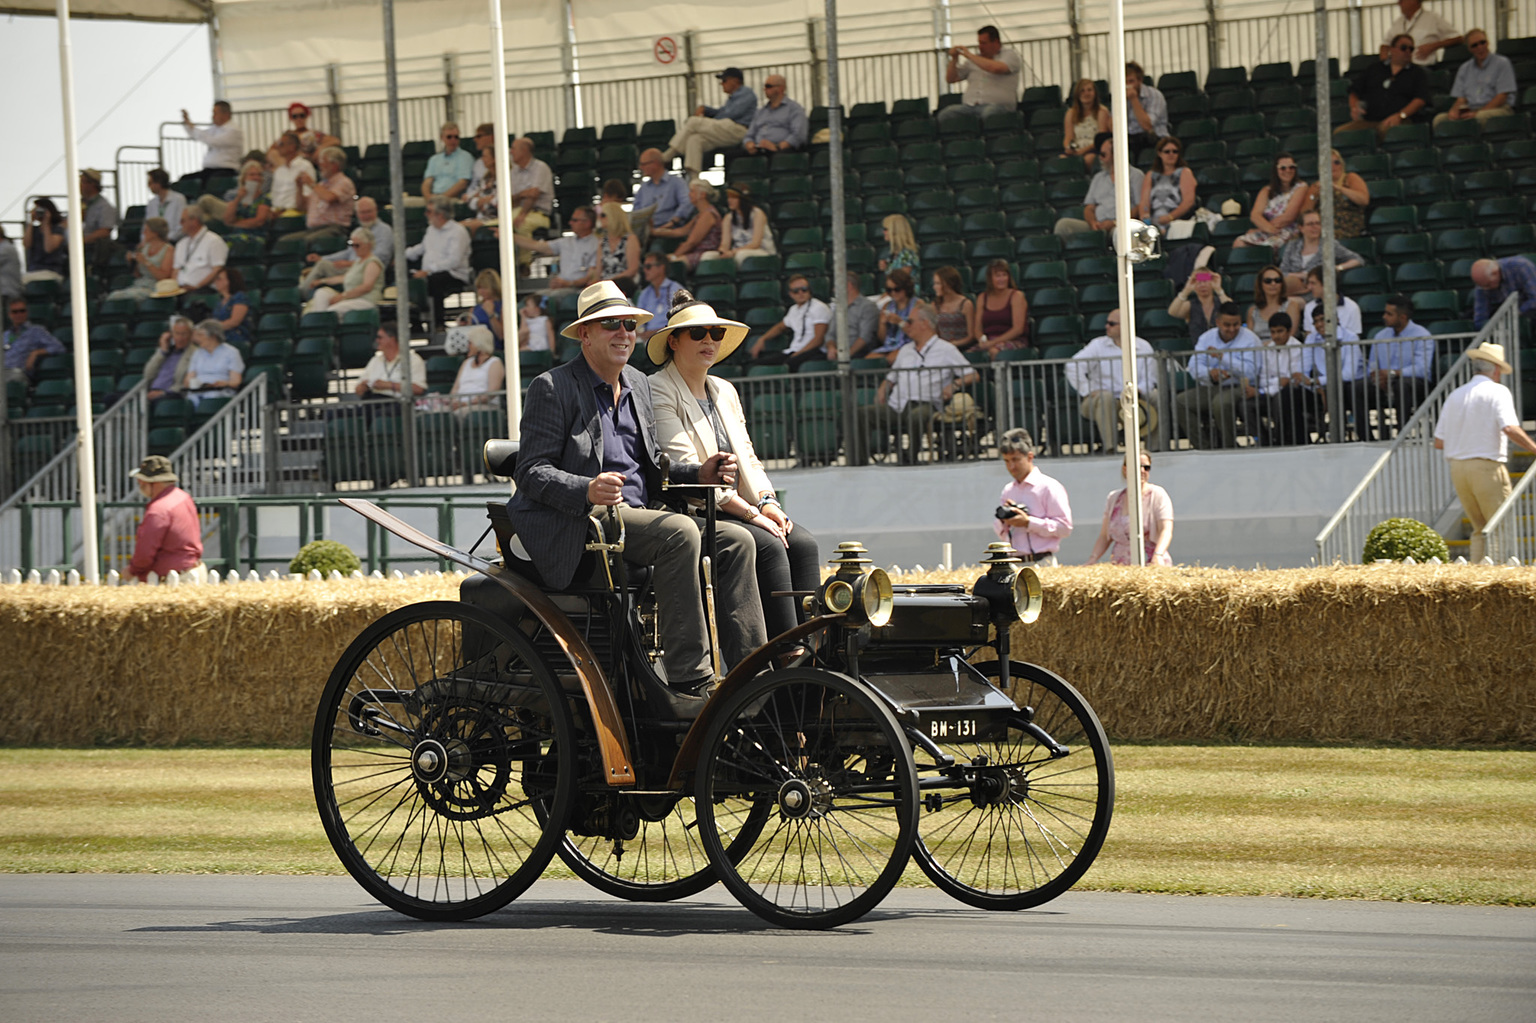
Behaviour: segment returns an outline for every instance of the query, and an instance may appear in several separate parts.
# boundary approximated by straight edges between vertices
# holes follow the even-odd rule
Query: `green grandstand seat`
[[[1376,236],[1419,232],[1418,210],[1412,206],[1390,206],[1372,210],[1368,218],[1368,230]]]
[[[1030,290],[1036,287],[1053,286],[1066,286],[1070,284],[1066,262],[1058,260],[1037,262],[1021,267],[1020,286]]]
[[[1457,178],[1457,194],[1466,199],[1475,200],[1510,194],[1514,184],[1512,176],[1508,170],[1498,169],[1468,173]]]
[[[1488,240],[1483,228],[1460,228],[1441,231],[1435,235],[1433,241],[1433,251],[1434,257],[1445,263],[1464,258],[1478,259],[1488,255]]]
[[[1441,153],[1435,149],[1426,147],[1418,149],[1411,149],[1391,154],[1393,173],[1400,178],[1410,177],[1415,175],[1439,173],[1441,166]]]
[[[999,202],[1004,210],[1010,212],[1047,205],[1048,198],[1045,185],[1038,181],[1019,181],[1004,186],[999,195]]]
[[[1198,74],[1193,71],[1164,72],[1157,80],[1157,88],[1167,96],[1197,92],[1199,88]]]
[[[1218,120],[1208,117],[1191,119],[1179,122],[1173,133],[1187,145],[1199,140],[1218,137]],[[1070,164],[1078,161],[1062,161]]]
[[[1512,140],[1522,139],[1529,140],[1532,131],[1529,108],[1508,116],[1490,119],[1481,123],[1481,139],[1497,149]]]
[[[984,210],[998,210],[1001,205],[998,189],[988,186],[974,186],[957,191],[955,195],[955,207],[957,212],[963,214]]]
[[[1376,133],[1369,131],[1351,131],[1334,135],[1332,141],[1332,148],[1337,149],[1346,161],[1346,165],[1358,157],[1369,154],[1377,155]]]
[[[1248,85],[1248,78],[1246,69],[1242,67],[1218,67],[1209,70],[1204,83],[1204,90],[1207,94],[1224,89],[1242,87]]]
[[[952,139],[943,143],[943,159],[946,164],[954,164],[964,161],[973,161],[978,162],[986,160],[985,144],[981,141],[976,139]]]
[[[1349,269],[1339,276],[1338,285],[1340,292],[1352,298],[1357,298],[1362,295],[1389,291],[1391,279],[1390,267],[1368,265]]]
[[[1386,263],[1394,266],[1401,263],[1419,261],[1432,258],[1433,250],[1431,239],[1427,233],[1391,235],[1381,240],[1381,259]]]
[[[1082,289],[1086,284],[1112,282],[1118,271],[1118,262],[1113,256],[1098,255],[1077,258],[1072,262],[1069,276],[1070,282]]]
[[[1414,319],[1419,322],[1425,322],[1431,320],[1456,318],[1462,314],[1462,304],[1456,291],[1449,289],[1416,291],[1411,295],[1414,308]]]
[[[1536,252],[1536,228],[1529,224],[1506,224],[1492,229],[1488,241],[1488,251],[1491,256],[1499,258]]]
[[[1029,312],[1036,317],[1056,315],[1072,315],[1078,313],[1078,294],[1077,289],[1069,285],[1037,288],[1029,297]]]
[[[948,184],[957,191],[967,187],[978,186],[990,186],[996,182],[996,169],[989,161],[980,161],[952,166],[947,170]]]
[[[1011,235],[1017,236],[1052,232],[1057,219],[1054,210],[1048,206],[1042,206],[1012,210],[1008,215],[1008,230]]]
[[[1082,347],[1085,340],[1085,318],[1079,314],[1043,316],[1038,320],[1032,339],[1033,344],[1042,349],[1055,345],[1071,346],[1072,351],[1064,357],[1069,357]]]
[[[1166,97],[1168,116],[1171,123],[1179,123],[1189,119],[1210,116],[1210,100],[1202,93],[1197,92]]]
[[[1061,238],[1053,234],[1024,236],[1017,239],[1012,253],[1020,264],[1059,261],[1063,259],[1064,249]]]
[[[1464,200],[1445,200],[1431,204],[1421,210],[1420,221],[1426,230],[1433,232],[1454,228],[1471,226],[1472,218],[1472,204]]]
[[[124,322],[103,322],[91,328],[89,336],[89,342],[93,347],[100,346],[119,348],[123,347],[128,339],[128,328]]]
[[[1432,126],[1432,133],[1434,144],[1445,147],[1480,141],[1481,132],[1477,120],[1452,120],[1446,119]]]
[[[1403,185],[1403,199],[1411,203],[1428,203],[1451,197],[1453,193],[1452,181],[1449,175],[1437,173],[1419,174],[1407,179]]]
[[[982,207],[963,215],[961,233],[966,240],[998,236],[1006,234],[1006,216],[996,209],[994,204],[992,208]]]
[[[1431,141],[1429,126],[1424,124],[1401,124],[1387,130],[1381,139],[1380,150],[1393,154],[1409,150],[1427,148]]]
[[[1461,174],[1490,169],[1493,165],[1492,150],[1486,143],[1476,142],[1471,144],[1455,145],[1444,150],[1442,154],[1442,166],[1447,173]]]
[[[1435,259],[1429,261],[1405,263],[1396,267],[1392,276],[1392,288],[1397,291],[1408,292],[1438,289],[1444,287],[1444,271],[1441,263]]]

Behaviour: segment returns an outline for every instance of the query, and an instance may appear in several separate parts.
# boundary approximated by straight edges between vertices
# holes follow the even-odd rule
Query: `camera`
[[[1012,501],[1005,501],[1005,503],[997,507],[994,512],[995,516],[998,520],[1006,520],[1016,512],[1023,512],[1027,515],[1028,513],[1026,508]]]

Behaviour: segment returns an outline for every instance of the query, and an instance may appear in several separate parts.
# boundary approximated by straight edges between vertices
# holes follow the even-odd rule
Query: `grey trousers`
[[[628,507],[621,509],[626,533],[625,560],[632,564],[653,566],[663,648],[663,663],[669,683],[690,683],[713,674],[699,561],[703,545],[702,524],[684,513]],[[724,521],[717,523],[717,561],[713,567],[715,604],[723,667],[727,671],[768,640],[756,582],[755,541],[744,526]]]

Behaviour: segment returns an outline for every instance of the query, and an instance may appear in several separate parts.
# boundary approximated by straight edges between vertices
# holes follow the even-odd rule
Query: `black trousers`
[[[764,529],[751,523],[742,523],[756,543],[756,576],[768,634],[770,638],[791,629],[801,621],[801,597],[772,597],[773,593],[794,590],[816,590],[820,581],[820,560],[819,547],[815,536],[803,526],[795,524],[788,537],[788,547],[776,536]]]

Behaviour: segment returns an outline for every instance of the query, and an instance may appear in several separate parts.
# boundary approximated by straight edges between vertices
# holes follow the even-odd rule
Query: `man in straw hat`
[[[693,517],[665,508],[649,379],[627,364],[637,340],[636,330],[653,315],[631,305],[614,283],[603,280],[584,289],[578,298],[578,317],[561,334],[581,342],[581,357],[542,374],[529,383],[521,424],[520,447],[509,510],[516,531],[545,584],[558,589],[570,585],[587,540],[588,517],[607,507],[623,505],[627,562],[654,566],[666,676],[671,686],[684,693],[701,695],[714,682],[699,572],[701,537]],[[756,591],[754,547],[750,540],[723,529],[719,534],[715,580],[722,662],[728,668],[766,641],[761,604]],[[736,456],[722,452],[700,464],[672,463],[669,478],[678,483],[735,483]]]
[[[202,563],[203,548],[197,508],[192,498],[177,486],[178,478],[168,458],[156,454],[145,458],[129,475],[137,482],[140,492],[149,502],[137,531],[135,548],[128,573],[143,582],[151,572],[163,579],[172,569],[184,577],[191,575],[206,579],[206,568]]]
[[[1501,345],[1486,342],[1467,351],[1467,358],[1474,361],[1474,377],[1448,395],[1435,430],[1435,447],[1444,452],[1456,492],[1472,525],[1470,560],[1476,564],[1484,558],[1486,542],[1483,529],[1490,516],[1511,494],[1511,483],[1506,467],[1509,439],[1536,454],[1536,442],[1521,428],[1510,391],[1500,381],[1501,374],[1513,372]]]

